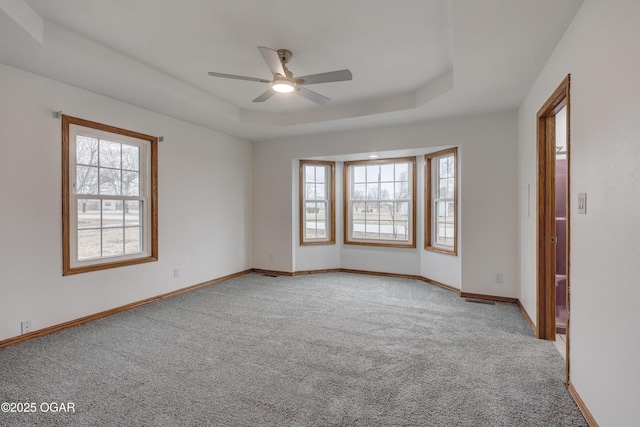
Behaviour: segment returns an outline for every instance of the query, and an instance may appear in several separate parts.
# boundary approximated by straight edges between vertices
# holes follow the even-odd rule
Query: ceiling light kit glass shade
[[[292,83],[287,80],[283,79],[276,79],[272,84],[272,89],[277,92],[282,93],[289,93],[293,91],[294,87]]]

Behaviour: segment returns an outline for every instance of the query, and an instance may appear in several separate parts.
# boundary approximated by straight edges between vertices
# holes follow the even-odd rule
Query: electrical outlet
[[[495,282],[498,283],[503,283],[503,273],[496,273],[495,278]]]
[[[269,254],[269,261],[274,261],[274,256],[273,254]]]
[[[22,334],[25,334],[31,332],[32,329],[32,325],[31,320],[26,320],[21,322],[21,326]]]
[[[174,277],[180,277],[180,268],[176,267],[174,269]]]

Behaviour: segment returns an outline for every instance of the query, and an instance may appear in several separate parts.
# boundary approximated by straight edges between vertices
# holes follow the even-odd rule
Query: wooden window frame
[[[335,244],[336,240],[335,189],[335,162],[330,161],[300,160],[299,165],[299,240],[301,246],[322,245]],[[306,223],[306,204],[307,200],[305,196],[306,180],[304,172],[305,166],[321,166],[325,167],[327,172],[326,176],[329,180],[328,187],[326,187],[326,196],[324,200],[328,205],[326,211],[328,214],[326,219],[327,223],[327,238],[306,239],[305,225]]]
[[[424,228],[425,232],[425,250],[432,251],[457,256],[458,252],[458,221],[459,217],[458,210],[458,185],[459,167],[457,146],[449,149],[443,150],[425,155],[425,224]],[[453,224],[454,236],[452,247],[435,243],[435,217],[434,178],[435,171],[433,164],[434,159],[451,156],[453,154],[454,162],[454,195],[453,199],[454,205],[454,220]]]
[[[103,124],[79,118],[63,115],[62,120],[62,210],[63,276],[139,264],[158,260],[158,138],[140,133]],[[76,168],[75,153],[70,152],[71,148],[76,146],[70,139],[72,132],[70,128],[75,125],[99,132],[113,134],[116,139],[124,137],[139,140],[146,145],[144,162],[146,162],[147,173],[143,184],[148,207],[145,209],[146,215],[143,215],[143,231],[148,238],[142,239],[146,244],[142,252],[136,255],[96,258],[95,260],[78,262],[72,259],[73,250],[72,245],[72,239],[77,237],[77,231],[72,229],[74,222],[71,215],[75,213],[77,208],[77,197],[74,193],[74,185],[71,181],[75,173],[71,170]]]
[[[416,248],[416,157],[402,157],[400,158],[392,158],[352,161],[344,162],[343,197],[343,210],[344,232],[343,241],[345,245],[353,245],[404,248]],[[408,233],[409,239],[406,243],[396,240],[368,239],[363,238],[359,239],[350,238],[352,227],[350,212],[351,206],[351,166],[358,165],[375,165],[389,164],[392,163],[409,163],[411,168],[411,176],[407,179],[411,186],[409,202],[409,212],[411,217],[408,221],[409,230]]]

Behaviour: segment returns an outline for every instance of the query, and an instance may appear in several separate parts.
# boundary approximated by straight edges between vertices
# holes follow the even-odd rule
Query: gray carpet
[[[536,340],[515,304],[486,305],[468,302],[452,293],[418,281],[340,273],[303,276],[274,278],[251,274],[21,344],[0,351],[0,402],[36,402],[37,413],[0,413],[0,425],[173,426],[326,426],[330,425],[393,426],[587,426],[564,386],[564,362],[552,343]],[[42,413],[41,403],[74,403],[74,413]]]

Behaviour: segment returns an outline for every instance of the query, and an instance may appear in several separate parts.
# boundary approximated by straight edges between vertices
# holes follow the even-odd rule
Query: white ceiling
[[[583,0],[186,0],[0,0],[0,62],[177,118],[252,141],[482,113],[517,109]],[[323,107],[295,95],[278,95],[261,104],[250,102],[269,87],[263,83],[209,77],[207,71],[270,79],[271,75],[256,46],[293,51],[289,69],[298,76],[349,68],[353,74],[353,81],[317,84],[309,88],[333,99]],[[45,29],[41,44],[37,32]]]

